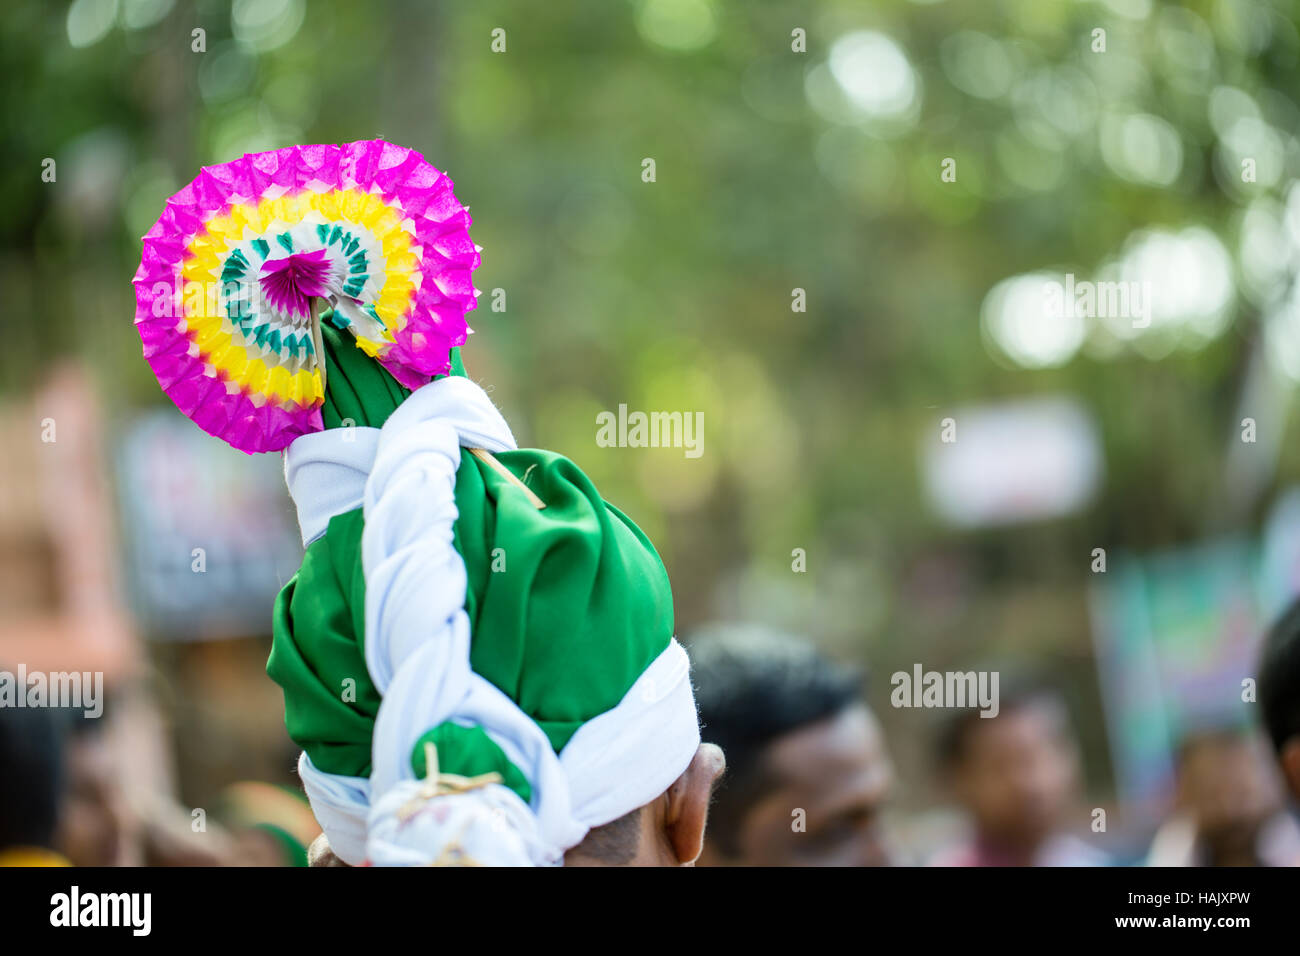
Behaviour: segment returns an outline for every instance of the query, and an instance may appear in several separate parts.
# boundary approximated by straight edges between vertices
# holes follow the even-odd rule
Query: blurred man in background
[[[727,773],[717,792],[699,865],[874,866],[890,864],[893,855],[881,830],[880,815],[893,787],[894,772],[878,723],[862,699],[860,676],[837,667],[806,644],[788,637],[744,628],[716,628],[697,634],[690,644],[702,730],[707,739],[720,745],[727,757]]]
[[[998,715],[988,719],[975,709],[963,710],[948,722],[940,739],[939,755],[944,774],[956,798],[970,816],[973,830],[970,839],[935,856],[933,866],[1076,866],[1103,865],[1109,862],[1106,855],[1066,832],[1078,788],[1079,759],[1064,703],[1056,694],[1040,687],[1001,693]]]
[[[1283,614],[1274,625],[1265,639],[1258,668],[1258,693],[1263,723],[1275,750],[1285,782],[1293,798],[1300,801],[1300,600],[1296,600]]]
[[[104,720],[86,718],[76,709],[45,707],[0,707],[0,866],[211,866],[226,863],[245,865],[258,861],[244,846],[234,845],[222,827],[213,824],[196,833],[191,827],[191,812],[167,794],[158,794],[147,813],[133,809],[121,785],[122,743],[114,738]]]
[[[130,811],[120,785],[114,750],[102,722],[64,713],[63,775],[66,784],[61,795],[59,813],[58,846],[76,866],[116,866],[139,865],[145,861],[141,848],[142,827]]]
[[[1285,865],[1300,860],[1300,833],[1282,811],[1280,787],[1257,738],[1237,728],[1215,728],[1189,733],[1179,748],[1176,761],[1176,802],[1173,814],[1158,828],[1146,864],[1153,866],[1232,866]]]
[[[67,866],[69,861],[55,850],[60,798],[64,777],[61,732],[54,712],[46,708],[22,708],[2,707],[0,711],[0,866]]]
[[[106,742],[100,721],[85,719],[74,710],[46,707],[0,708],[0,856],[7,850],[9,862],[47,857],[50,865],[101,866],[136,865],[144,861],[138,850],[139,834],[117,784],[113,754]]]

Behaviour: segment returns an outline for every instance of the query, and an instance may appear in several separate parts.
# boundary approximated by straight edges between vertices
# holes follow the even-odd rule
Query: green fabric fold
[[[527,803],[531,800],[532,788],[526,777],[508,758],[502,749],[479,727],[469,727],[451,722],[445,722],[421,736],[413,748],[412,763],[417,778],[423,779],[428,773],[425,742],[433,743],[436,748],[440,772],[447,772],[449,767],[457,768],[454,772],[462,776],[471,777],[495,772],[501,774],[503,785],[513,790]]]
[[[456,479],[454,543],[469,573],[465,607],[471,622],[471,666],[537,722],[558,753],[583,723],[615,706],[648,665],[669,645],[673,632],[673,609],[667,573],[651,542],[623,513],[603,500],[587,476],[569,459],[549,451],[527,449],[497,454],[498,461],[547,503],[538,510],[521,490],[475,456],[463,455]],[[363,661],[365,584],[360,549],[364,520],[359,509],[331,519],[326,534],[307,549],[301,568],[280,593],[275,606],[273,646],[266,670],[284,690],[288,733],[322,772],[366,776],[371,764],[370,736],[380,699]],[[407,394],[380,365],[350,344],[350,336],[326,324],[322,328],[328,368],[328,393],[323,413],[327,427],[340,427],[348,418],[358,425],[381,426]],[[447,723],[424,735],[438,744],[440,769],[467,776],[497,770],[526,801],[532,791],[486,734],[447,730]],[[424,772],[422,746],[411,755],[418,774]],[[456,355],[453,373],[465,374]]]

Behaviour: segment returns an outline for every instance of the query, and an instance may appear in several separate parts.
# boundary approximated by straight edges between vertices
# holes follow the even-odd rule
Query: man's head
[[[592,829],[581,843],[566,852],[565,866],[692,866],[702,848],[711,794],[726,765],[722,752],[716,745],[702,744],[687,769],[668,790],[653,801],[609,823]],[[308,849],[308,865],[314,867],[347,866],[330,849],[323,833]]]
[[[726,752],[729,774],[718,791],[701,862],[708,865],[884,865],[890,860],[878,819],[893,785],[893,771],[878,724],[862,700],[860,676],[838,668],[807,645],[787,637],[740,628],[700,634],[692,644],[693,670],[703,732]]]
[[[1284,778],[1292,795],[1300,800],[1300,600],[1296,600],[1276,622],[1265,639],[1258,667],[1258,691],[1263,722],[1276,752]]]
[[[1260,830],[1279,808],[1279,787],[1257,738],[1235,729],[1211,729],[1189,733],[1179,747],[1176,760],[1177,797],[1179,808],[1194,821],[1201,848],[1209,865],[1256,865],[1256,846]]]
[[[956,797],[973,816],[978,837],[1011,853],[1029,854],[1060,827],[1077,782],[1078,760],[1064,704],[1057,695],[1039,687],[1003,693],[997,717],[986,718],[976,709],[963,710],[948,722],[939,741],[940,758]]]

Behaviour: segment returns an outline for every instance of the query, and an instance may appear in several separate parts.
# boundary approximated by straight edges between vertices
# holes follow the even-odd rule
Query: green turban
[[[465,568],[464,610],[470,625],[469,668],[500,691],[538,726],[558,756],[585,724],[616,709],[650,667],[674,646],[671,591],[665,569],[651,542],[620,510],[606,502],[576,464],[551,451],[500,450],[493,460],[463,453],[454,477],[455,520],[451,541]],[[284,691],[287,731],[307,756],[302,765],[326,777],[360,780],[371,775],[375,723],[383,699],[366,662],[366,575],[363,558],[365,510],[359,503],[329,516],[323,532],[308,543],[300,570],[283,588],[275,604],[273,648],[266,669]],[[337,452],[362,455],[337,436],[354,426],[368,442],[410,396],[390,375],[326,322],[321,325],[328,372],[323,418]],[[425,754],[436,753],[438,773],[473,778],[492,773],[525,804],[538,804],[537,783],[484,728],[454,717],[427,729],[404,758],[417,779],[426,776]],[[293,476],[299,449],[293,447],[285,462],[301,519],[307,506]],[[465,376],[457,353],[453,358],[453,375]],[[692,702],[690,720],[698,743]],[[523,486],[545,505],[539,508]],[[584,820],[583,827],[609,821]]]

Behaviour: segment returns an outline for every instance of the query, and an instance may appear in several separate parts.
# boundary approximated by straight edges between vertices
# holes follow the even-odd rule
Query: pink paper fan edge
[[[258,406],[246,393],[228,391],[225,382],[205,368],[185,333],[177,330],[176,311],[155,317],[156,286],[164,283],[173,296],[187,244],[209,219],[236,203],[260,200],[273,190],[275,195],[307,188],[376,189],[388,203],[396,201],[413,223],[415,239],[423,251],[420,286],[402,325],[393,332],[394,342],[378,360],[405,388],[414,389],[450,370],[450,349],[465,344],[469,330],[464,316],[478,304],[471,276],[481,259],[468,231],[473,219],[455,197],[451,179],[431,165],[420,152],[378,139],[341,145],[321,144],[294,146],[245,156],[224,164],[203,168],[194,180],[168,200],[160,218],[143,238],[142,262],[133,279],[137,298],[136,323],[145,357],[163,389],[181,411],[209,433],[250,454],[282,450],[297,437],[323,428],[319,406],[288,411],[271,402]]]

